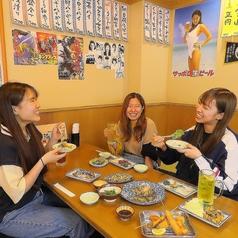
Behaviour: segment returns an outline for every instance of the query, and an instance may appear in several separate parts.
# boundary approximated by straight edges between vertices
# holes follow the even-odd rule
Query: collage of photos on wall
[[[123,44],[119,44],[106,42],[102,42],[91,40],[90,39],[88,46],[88,54],[85,55],[86,60],[86,64],[95,64],[97,69],[115,70],[115,78],[124,78],[124,58],[125,48]]]
[[[119,44],[106,42],[99,42],[90,40],[88,46],[88,54],[86,54],[84,60],[84,41],[82,37],[68,36],[41,32],[27,31],[16,29],[12,30],[12,38],[14,54],[14,65],[27,65],[31,66],[44,65],[58,65],[58,78],[62,80],[84,80],[84,68],[85,64],[95,64],[97,69],[115,70],[115,78],[124,78],[124,56],[125,48],[123,44]]]

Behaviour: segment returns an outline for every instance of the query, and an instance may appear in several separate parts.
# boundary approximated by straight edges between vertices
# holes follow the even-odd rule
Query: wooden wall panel
[[[109,105],[104,106],[67,109],[63,109],[60,111],[49,111],[41,112],[41,120],[38,124],[42,124],[55,123],[61,121],[65,121],[67,126],[67,130],[70,134],[73,122],[79,122],[80,124],[81,141],[87,142],[95,145],[107,150],[107,146],[106,139],[103,134],[103,131],[109,121],[113,121],[117,122],[120,114],[121,109],[121,105]],[[167,135],[173,133],[177,129],[181,129],[185,130],[194,125],[195,123],[195,106],[187,105],[163,103],[161,104],[151,104],[147,105],[146,110],[146,115],[155,121],[158,131],[160,135]],[[236,112],[230,124],[230,126],[234,131],[238,132],[238,112]],[[166,166],[162,164],[161,168],[173,171],[175,171],[175,165]]]

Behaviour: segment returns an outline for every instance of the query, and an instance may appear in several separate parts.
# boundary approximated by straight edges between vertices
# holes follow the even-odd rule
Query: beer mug
[[[189,32],[190,26],[190,22],[186,22],[185,31],[188,32]]]
[[[113,122],[108,122],[107,124],[108,132],[108,136],[107,143],[110,144],[115,144],[116,142],[116,135],[117,127],[117,123]]]
[[[214,198],[216,198],[220,197],[222,195],[223,189],[224,186],[222,181],[216,181],[215,177],[215,172],[211,170],[207,169],[203,169],[199,171],[198,191],[197,194],[198,198],[203,204],[204,205],[213,205]],[[219,184],[219,194],[218,194],[214,197],[215,183]]]

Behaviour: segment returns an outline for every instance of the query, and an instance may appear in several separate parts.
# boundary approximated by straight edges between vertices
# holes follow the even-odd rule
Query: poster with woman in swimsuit
[[[218,31],[220,11],[220,0],[213,0],[208,2],[197,4],[176,10],[175,14],[173,54],[172,61],[172,73],[173,77],[211,77],[215,75],[216,57],[216,51]]]

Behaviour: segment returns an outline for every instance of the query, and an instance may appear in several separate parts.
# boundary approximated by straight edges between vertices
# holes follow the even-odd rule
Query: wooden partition
[[[62,121],[66,122],[67,130],[69,134],[72,129],[72,125],[75,121],[80,123],[80,137],[81,141],[90,143],[100,147],[107,150],[107,146],[106,139],[103,134],[103,131],[109,121],[113,121],[117,122],[120,114],[121,108],[121,104],[116,105],[112,105],[98,106],[75,108],[62,109],[43,111],[41,113],[41,120],[38,124],[45,124],[58,122]],[[146,115],[152,119],[156,124],[158,131],[160,135],[165,135],[173,133],[177,129],[181,129],[185,130],[194,125],[195,123],[195,106],[193,105],[163,103],[162,103],[160,104],[148,104],[146,107]],[[230,126],[234,131],[238,132],[238,112],[236,112],[230,124]],[[162,165],[162,168],[172,171],[174,171],[175,165],[170,166]]]

